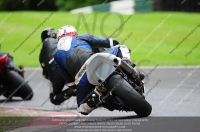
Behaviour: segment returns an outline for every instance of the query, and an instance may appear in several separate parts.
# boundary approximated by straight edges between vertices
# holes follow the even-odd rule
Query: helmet
[[[56,31],[53,29],[55,28],[50,27],[43,29],[43,30],[41,34],[41,40],[43,41],[47,38],[52,37],[50,38],[55,38],[56,40],[57,35]]]
[[[73,26],[69,25],[68,25],[61,27],[58,31],[57,38],[58,40],[65,36],[77,36],[78,34],[76,30]]]

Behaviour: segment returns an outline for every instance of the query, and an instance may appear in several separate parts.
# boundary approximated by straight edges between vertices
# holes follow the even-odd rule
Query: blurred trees
[[[73,0],[56,0],[56,6],[57,6],[59,10],[68,10],[68,11],[72,9],[79,8],[87,6],[89,6],[97,4],[102,4],[108,2],[115,1],[113,0],[77,0],[79,1]]]
[[[74,0],[0,0],[0,10],[7,10],[11,11],[22,10],[62,10],[69,11],[69,10],[81,7],[93,5],[98,4],[102,4],[108,2],[115,1],[113,0],[76,0],[78,1]]]
[[[153,2],[153,6],[154,10],[159,11],[180,11],[195,12],[200,12],[200,0],[152,0]]]
[[[0,0],[0,10],[7,10],[11,11],[22,10],[57,10],[57,7],[55,5],[55,0]]]
[[[102,4],[110,2],[115,0],[0,0],[0,10],[7,10],[11,11],[22,10],[61,10],[68,11],[72,9],[98,4]],[[183,11],[196,12],[200,12],[200,0],[136,0],[139,1],[144,1],[144,4],[146,3],[145,1],[152,1],[153,5],[153,9],[157,11]]]

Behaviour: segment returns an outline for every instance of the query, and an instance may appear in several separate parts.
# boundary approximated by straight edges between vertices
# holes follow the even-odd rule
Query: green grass
[[[22,115],[16,114],[12,114],[0,113],[0,132],[2,132],[16,129],[22,127],[26,125],[32,121],[32,118],[30,117],[26,117]]]
[[[125,23],[123,28],[120,34],[116,36],[117,35],[112,36],[121,42],[126,38],[128,39],[124,43],[133,51],[131,55],[132,59],[136,64],[140,61],[147,59],[151,61],[148,63],[143,63],[140,65],[157,65],[155,64],[164,65],[200,65],[200,46],[197,46],[186,58],[185,56],[200,40],[200,26],[182,43],[174,50],[172,54],[170,53],[182,40],[185,37],[200,23],[200,13],[182,13],[166,12],[162,13],[158,12],[153,12],[151,13],[143,13],[135,14]],[[1,51],[8,52],[12,54],[17,65],[21,64],[26,66],[31,67],[39,66],[38,56],[42,45],[36,46],[41,42],[40,37],[41,30],[47,27],[53,27],[57,29],[62,26],[68,24],[77,27],[78,21],[78,14],[70,14],[66,12],[57,12],[53,13],[51,17],[40,27],[38,27],[51,12],[5,12],[0,12],[0,35]],[[104,19],[106,13],[98,13],[97,19],[93,34],[99,36],[103,37],[107,37],[111,35],[120,25],[120,17],[114,14],[108,15],[106,19]],[[92,29],[93,23],[93,19],[96,14],[84,14],[86,20],[90,30]],[[85,33],[89,32],[85,26],[83,26],[83,22],[81,19],[79,29],[79,34]],[[14,51],[36,28],[36,30],[21,46],[18,50]],[[125,20],[130,16],[126,15],[123,15],[123,19]],[[29,55],[29,53],[36,47],[36,51]],[[140,44],[141,44],[136,51],[135,48]],[[162,43],[160,45],[159,42],[163,39]],[[166,37],[167,33],[170,33],[168,37]],[[129,38],[127,36],[132,32]],[[156,44],[158,46],[155,48]],[[152,51],[151,55],[149,53]],[[9,13],[11,13],[10,17]]]

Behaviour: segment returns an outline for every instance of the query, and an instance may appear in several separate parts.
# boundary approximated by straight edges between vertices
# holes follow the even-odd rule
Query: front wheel
[[[6,88],[6,92],[7,93],[3,94],[6,98],[9,98],[7,99],[14,97],[12,96],[20,97],[24,100],[31,100],[33,96],[33,92],[31,88],[28,84],[29,83],[25,82],[24,78],[21,77],[17,72],[10,70],[11,71],[7,71],[7,73],[5,75],[5,80],[7,83]]]
[[[152,110],[152,106],[134,89],[121,75],[115,74],[109,78],[108,83],[109,87],[114,90],[114,92],[121,101],[121,102],[132,110],[140,117],[146,117],[150,115]]]

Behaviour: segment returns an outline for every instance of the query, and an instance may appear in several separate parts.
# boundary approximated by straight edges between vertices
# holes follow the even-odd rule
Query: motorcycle
[[[120,58],[114,55],[106,53],[97,53],[93,55],[86,61],[77,74],[75,78],[75,84],[78,84],[79,81],[85,72],[86,72],[88,80],[92,85],[95,85],[95,89],[89,94],[87,96],[82,102],[83,103],[87,102],[91,100],[95,101],[95,99],[97,103],[95,103],[94,109],[99,107],[102,106],[112,111],[115,110],[129,111],[133,111],[140,117],[146,117],[150,115],[152,110],[152,106],[145,100],[145,89],[144,82],[138,78],[136,71],[124,61]]]
[[[24,100],[31,100],[33,96],[33,92],[31,88],[21,75],[17,72],[19,71],[13,70],[8,68],[8,55],[6,54],[0,57],[0,95],[2,95],[8,99],[6,100],[11,100],[13,96],[14,97],[20,97]]]

